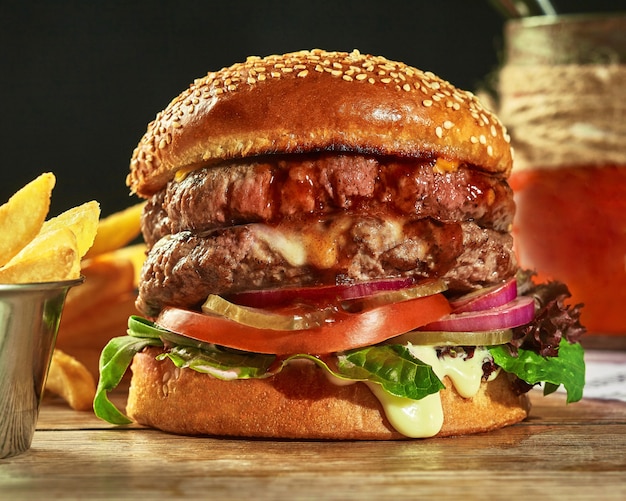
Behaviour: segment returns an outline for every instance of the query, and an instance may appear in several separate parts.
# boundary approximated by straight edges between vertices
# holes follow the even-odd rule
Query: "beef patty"
[[[442,164],[434,159],[408,160],[355,155],[318,154],[268,157],[242,160],[190,172],[186,177],[173,181],[150,199],[142,220],[143,233],[150,251],[142,272],[137,307],[148,316],[156,315],[164,305],[196,308],[211,294],[227,294],[245,290],[287,286],[320,285],[355,282],[384,277],[444,278],[452,290],[465,291],[506,279],[514,274],[517,266],[509,233],[514,211],[512,192],[504,179],[461,166]]]
[[[421,218],[430,217],[442,222],[473,221],[483,227],[503,231],[510,231],[514,210],[512,191],[504,179],[462,166],[447,169],[431,159],[404,159],[346,154],[341,155],[319,154],[265,157],[241,160],[195,170],[179,181],[171,181],[166,188],[151,198],[144,214],[144,236],[149,246],[165,235],[187,230],[197,233],[217,228],[253,222],[277,222],[304,214],[314,214],[351,210],[394,212]]]
[[[461,292],[509,278],[516,272],[516,261],[512,249],[512,238],[509,234],[481,228],[474,223],[441,223],[428,219],[398,223],[371,217],[345,217],[318,223],[318,231],[304,233],[300,224],[288,224],[275,227],[257,223],[217,229],[202,237],[186,231],[162,238],[152,249],[143,268],[137,306],[148,316],[156,315],[164,305],[197,308],[209,294],[226,294],[245,290],[287,286],[317,285],[354,282],[383,277],[408,276],[418,278],[443,277],[451,288]]]

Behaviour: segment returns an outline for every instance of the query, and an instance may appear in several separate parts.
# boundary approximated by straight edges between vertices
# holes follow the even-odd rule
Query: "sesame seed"
[[[298,77],[303,78],[307,76],[309,72],[306,69],[301,71],[297,74]]]
[[[477,144],[479,141],[479,139],[475,136],[472,135],[470,138],[470,142],[473,144]]]
[[[492,145],[488,145],[487,148],[487,153],[489,156],[493,156],[493,149]]]
[[[441,126],[437,126],[435,130],[437,137],[442,138],[443,134],[443,130]]]
[[[403,90],[408,92],[412,90],[411,86],[408,84],[404,84],[402,87]]]
[[[382,78],[381,81],[382,83],[387,84],[392,82],[392,79],[390,78]]]
[[[431,107],[433,105],[433,101],[431,100],[426,99],[422,101],[423,106],[427,107]]]
[[[448,120],[446,120],[445,122],[444,120],[443,127],[446,129],[450,129],[454,127],[454,123]]]
[[[346,81],[353,81],[353,79],[350,75],[344,74],[343,76],[342,74],[342,79]]]
[[[479,142],[484,145],[487,144],[486,138],[485,135],[481,134],[479,137]]]

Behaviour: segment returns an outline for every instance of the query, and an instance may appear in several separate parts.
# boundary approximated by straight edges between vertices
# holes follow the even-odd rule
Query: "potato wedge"
[[[92,306],[87,310],[83,310],[80,316],[66,317],[65,310],[61,320],[56,347],[80,360],[97,379],[99,371],[99,358],[104,347],[113,337],[126,335],[129,316],[138,314],[135,305],[136,293],[133,291],[122,294],[115,298],[110,298]]]
[[[145,243],[141,243],[123,247],[115,251],[105,254],[99,257],[116,260],[124,259],[130,261],[134,268],[134,287],[138,287],[139,279],[144,262],[145,262],[147,249]]]
[[[23,248],[36,237],[49,211],[51,194],[56,181],[55,176],[51,173],[44,173],[19,190],[4,204],[0,208],[0,266],[5,265]]]
[[[115,213],[100,220],[97,235],[93,244],[86,256],[88,258],[94,257],[120,248],[128,244],[140,234],[141,214],[146,202],[142,202],[121,211]]]
[[[94,377],[84,365],[73,357],[58,349],[54,349],[53,355],[46,382],[45,389],[63,398],[73,409],[81,411],[87,411],[91,410],[96,387]]]
[[[44,222],[40,232],[41,234],[54,231],[60,228],[68,228],[73,231],[76,236],[77,244],[77,248],[80,258],[84,256],[93,244],[98,230],[100,211],[99,203],[95,201],[90,201],[76,207],[74,207]]]
[[[98,304],[113,302],[121,295],[128,292],[134,292],[135,286],[135,272],[133,264],[130,260],[124,257],[116,257],[114,253],[109,253],[93,259],[85,260],[81,263],[81,273],[85,278],[84,283],[79,287],[72,288],[67,295],[63,316],[63,322],[68,323],[76,317],[82,317],[83,313]]]
[[[39,235],[25,247],[4,266],[0,270],[0,283],[31,283],[61,281],[80,278],[80,258],[77,247],[76,238],[74,232],[67,228],[60,228],[53,231]]]

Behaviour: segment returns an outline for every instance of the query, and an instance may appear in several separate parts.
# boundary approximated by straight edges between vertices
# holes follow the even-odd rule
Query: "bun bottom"
[[[189,369],[177,369],[169,359],[161,361],[155,359],[159,352],[157,348],[149,348],[134,356],[127,408],[127,414],[137,423],[175,434],[303,439],[354,440],[387,440],[408,438],[395,430],[388,421],[380,403],[365,384],[335,385],[317,365],[305,362],[290,364],[272,378],[223,381]],[[489,431],[519,422],[528,416],[529,402],[526,395],[518,396],[513,390],[507,375],[502,372],[495,380],[482,384],[478,394],[468,399],[461,397],[446,378],[444,382],[446,389],[440,392],[445,422],[436,436],[461,435]]]

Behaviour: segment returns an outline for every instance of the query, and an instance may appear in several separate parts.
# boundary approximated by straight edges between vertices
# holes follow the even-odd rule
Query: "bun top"
[[[182,173],[223,160],[269,154],[331,151],[409,157],[437,157],[468,164],[486,172],[508,176],[513,165],[508,133],[497,117],[483,107],[473,94],[461,90],[432,74],[379,56],[364,55],[356,51],[349,53],[314,50],[264,57],[249,57],[246,61],[207,75],[195,81],[149,124],[146,132],[133,154],[127,183],[133,193],[148,197],[163,188],[178,172]]]

